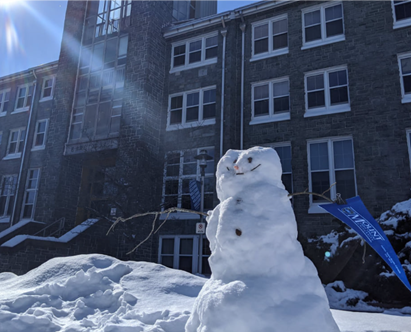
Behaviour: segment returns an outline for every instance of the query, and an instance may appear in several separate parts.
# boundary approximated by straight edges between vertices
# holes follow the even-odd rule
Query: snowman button
[[[237,236],[241,236],[242,235],[242,231],[240,229],[236,229],[235,231]]]

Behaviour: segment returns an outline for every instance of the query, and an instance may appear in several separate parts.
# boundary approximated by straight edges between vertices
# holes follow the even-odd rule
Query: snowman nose
[[[235,170],[238,170],[239,168],[236,164],[234,167]]]

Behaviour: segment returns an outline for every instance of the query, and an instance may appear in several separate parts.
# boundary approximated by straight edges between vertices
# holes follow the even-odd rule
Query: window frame
[[[54,95],[54,90],[56,77],[55,75],[51,75],[49,76],[43,77],[42,88],[39,102],[41,102],[45,101],[52,100]],[[51,78],[52,82],[52,83],[50,96],[48,96],[44,97],[44,94],[46,81],[50,80]]]
[[[326,4],[321,4],[314,6],[309,7],[302,9],[302,45],[301,50],[303,50],[315,47],[329,44],[342,41],[345,41],[345,33],[344,14],[344,10],[343,1],[333,1],[329,2],[324,3]],[[342,20],[343,32],[342,34],[330,37],[326,37],[326,28],[325,13],[325,9],[331,7],[337,6],[342,5]],[[320,9],[321,39],[307,42],[306,43],[305,24],[305,17],[304,19],[305,14],[316,11]]]
[[[349,84],[348,69],[347,65],[340,65],[342,66],[337,66],[308,72],[304,73],[304,77],[305,111],[304,116],[305,118],[309,117],[326,115],[351,111]],[[348,99],[347,103],[334,105],[335,106],[331,105],[330,89],[329,82],[329,74],[333,72],[341,71],[342,70],[346,70],[347,86],[347,93]],[[308,109],[308,93],[307,78],[313,76],[318,75],[323,74],[324,92],[325,106]]]
[[[352,145],[353,161],[353,167],[355,191],[355,195],[358,195],[358,188],[356,178],[355,155],[353,137],[351,136],[343,136],[339,137],[330,137],[326,138],[314,139],[307,140],[307,152],[308,174],[309,192],[312,192],[311,162],[310,147],[311,144],[322,143],[327,143],[328,161],[329,182],[330,186],[335,183],[335,177],[334,154],[333,144],[334,142],[350,140]],[[329,204],[329,201],[324,202],[313,202],[313,196],[311,193],[309,196],[309,205],[308,214],[322,214],[328,213],[323,209],[319,205]],[[329,192],[331,200],[336,200],[336,186],[332,186]]]
[[[19,85],[18,87],[16,95],[15,107],[13,112],[10,114],[13,114],[27,111],[30,109],[31,105],[25,105],[27,104],[28,94],[31,86],[32,88],[33,86],[33,90],[31,95],[30,95],[32,99],[30,103],[31,104],[33,100],[34,88],[34,83],[25,83],[27,84]],[[23,107],[17,108],[18,103],[19,99],[19,93],[22,88],[26,88],[26,93],[24,97]]]
[[[216,124],[217,106],[217,89],[215,85],[197,89],[195,89],[178,93],[170,94],[168,100],[167,120],[167,124],[166,131],[176,130],[181,129],[201,126],[212,125]],[[203,113],[204,109],[204,105],[208,105],[212,103],[208,103],[204,104],[204,93],[210,90],[216,90],[216,100],[215,102],[216,114],[214,118],[202,119],[204,118]],[[197,92],[199,93],[199,102],[198,106],[199,108],[197,121],[191,121],[187,122],[187,95],[192,94]],[[182,104],[182,119],[181,123],[175,124],[170,124],[171,118],[171,99],[180,96],[182,96],[183,99]]]
[[[49,119],[41,119],[40,121],[39,119],[36,123],[35,131],[33,139],[33,146],[31,150],[33,151],[37,150],[41,150],[45,149],[46,142],[47,138],[47,134],[48,130]],[[41,145],[36,145],[36,139],[38,134],[44,134],[43,144]],[[44,132],[40,133],[38,131],[38,127],[41,122],[45,122],[46,123]]]
[[[6,215],[7,211],[8,209],[9,211],[10,199],[12,197],[14,197],[14,200],[16,200],[17,182],[18,175],[16,174],[8,174],[2,176],[0,186],[0,196],[4,196],[2,194],[3,182],[4,182],[6,178],[10,178],[11,177],[15,178],[15,186],[14,191],[11,191],[13,195],[10,195],[11,193],[6,196],[7,197],[5,205],[5,210],[4,214],[0,216],[0,219],[9,218],[10,218],[11,215]]]
[[[35,211],[37,200],[39,185],[41,173],[41,168],[29,168],[27,172],[25,188],[22,204],[21,214],[20,218],[23,219],[33,219]],[[25,206],[26,207],[27,206],[26,202],[26,198],[27,198],[29,192],[34,192],[34,196],[33,200],[32,207],[31,216],[29,217],[24,217]],[[28,188],[28,187],[30,180],[34,180],[32,179],[36,179],[36,184],[35,188]],[[38,170],[37,178],[29,178],[30,176],[30,172],[34,170]]]
[[[6,116],[8,110],[4,110],[4,106],[5,102],[10,102],[10,96],[11,88],[6,88],[8,89],[4,89],[0,90],[0,117]],[[5,99],[8,92],[9,96],[7,100]]]
[[[26,132],[26,128],[24,127],[20,127],[22,128],[12,129],[9,131],[8,146],[7,144],[6,154],[3,160],[7,159],[11,159],[20,158],[22,154],[22,152],[18,152],[20,143],[22,142],[21,137],[22,132],[25,131],[25,136],[23,140],[23,151],[24,149],[25,139],[27,134]],[[16,147],[15,152],[10,154],[10,147],[11,143],[12,135],[13,132],[18,132],[18,135],[16,143]]]
[[[406,27],[411,25],[411,17],[401,20],[398,21],[396,17],[395,8],[396,4],[395,4],[394,5],[394,0],[391,0],[392,13],[393,17],[393,29],[396,29]],[[403,1],[403,3],[409,2],[411,1]],[[401,5],[399,4],[397,4],[397,5]]]
[[[212,64],[217,63],[218,59],[218,49],[219,45],[218,40],[218,32],[214,32],[204,35],[195,37],[181,41],[172,43],[171,48],[171,53],[170,74],[173,73]],[[201,40],[201,60],[190,64],[189,61],[189,56],[190,52],[189,49],[190,43],[192,43]],[[206,49],[211,47],[206,47],[206,39],[211,38],[217,36],[217,45],[216,43],[217,51],[217,56],[206,60]],[[185,58],[184,65],[174,67],[174,53],[175,47],[185,45],[185,54],[184,52]]]
[[[410,172],[411,170],[411,127],[410,129],[406,129],[406,137],[408,150],[410,166]]]
[[[289,53],[289,33],[288,14],[286,13],[272,18],[256,22],[251,23],[252,29],[251,54],[250,62],[272,57],[278,56]],[[273,23],[279,21],[284,20],[285,18],[287,21],[287,47],[278,49],[273,51],[273,35],[274,37],[273,28]],[[268,24],[268,51],[263,53],[255,54],[255,37],[254,39],[255,32],[255,28],[265,24]]]
[[[404,59],[410,58],[411,60],[411,52],[406,52],[408,53],[404,53],[400,54],[397,56],[399,69],[399,73],[401,92],[401,103],[403,104],[407,103],[411,103],[411,92],[407,93],[405,93],[404,85],[403,80],[403,76],[404,76],[402,72],[401,60]],[[405,75],[407,76],[411,76],[411,72],[410,74]]]
[[[284,76],[286,77],[282,77],[263,81],[251,83],[251,120],[249,125],[253,125],[271,122],[277,122],[281,121],[290,120],[291,108],[290,89],[290,85],[289,76]],[[273,84],[278,83],[284,82],[287,81],[288,85],[289,110],[288,112],[277,113],[279,114],[274,113],[274,99]],[[255,116],[254,93],[254,88],[257,87],[267,85],[268,83],[269,89],[269,97],[268,95],[269,103],[269,115]]]

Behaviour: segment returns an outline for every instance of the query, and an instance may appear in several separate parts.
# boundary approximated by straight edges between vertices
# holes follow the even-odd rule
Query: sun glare
[[[20,0],[0,0],[0,7],[9,7],[18,3],[22,1]]]

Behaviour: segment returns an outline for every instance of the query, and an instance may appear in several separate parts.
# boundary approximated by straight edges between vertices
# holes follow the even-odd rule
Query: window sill
[[[401,101],[403,103],[401,104],[411,103],[411,94],[408,94],[404,96]]]
[[[324,202],[320,203],[314,203],[309,207],[308,214],[325,214],[328,212],[319,206],[319,205],[323,205],[328,203],[327,202]]]
[[[46,97],[39,100],[39,102],[43,102],[53,100],[53,96],[48,96],[50,97]]]
[[[1,112],[0,115],[0,117],[3,117],[7,115],[7,112]]]
[[[281,114],[265,116],[255,117],[250,121],[249,125],[254,125],[268,123],[273,122],[277,122],[281,121],[290,120],[290,114],[289,112],[287,113],[281,113]]]
[[[208,120],[193,122],[182,124],[178,124],[168,125],[166,129],[166,131],[171,131],[175,130],[186,129],[204,126],[213,125],[216,123],[215,119],[206,119]]]
[[[200,220],[200,215],[198,214],[190,213],[176,212],[170,214],[168,220]],[[158,218],[161,220],[165,220],[167,216],[167,214],[163,214]]]
[[[409,26],[411,26],[411,18],[407,18],[409,19],[405,19],[398,22],[394,22],[393,27],[393,29],[397,29]]]
[[[301,50],[309,49],[312,48],[325,45],[331,44],[336,42],[345,41],[345,35],[341,35],[339,36],[328,38],[324,40],[319,40],[306,43],[301,47]]]
[[[45,149],[45,148],[44,144],[43,146],[34,147],[30,150],[33,152],[36,151],[40,151]]]
[[[213,64],[217,63],[217,58],[214,58],[198,62],[184,66],[175,67],[170,70],[170,74],[182,71],[200,67],[207,65]]]
[[[17,159],[21,158],[21,153],[17,153],[19,154],[13,154],[7,155],[2,159],[4,160],[8,160]]]
[[[12,112],[11,113],[11,114],[15,114],[24,112],[28,111],[30,107],[28,106],[23,108],[17,109],[16,109]]]
[[[273,57],[282,55],[290,53],[289,52],[288,46],[287,48],[281,49],[274,51],[260,54],[256,55],[252,55],[250,62],[252,62],[256,61]]]
[[[350,112],[351,110],[350,105],[345,105],[333,108],[326,109],[328,108],[311,109],[313,110],[306,110],[305,115],[304,113],[304,118],[319,116],[334,114],[346,112]]]

